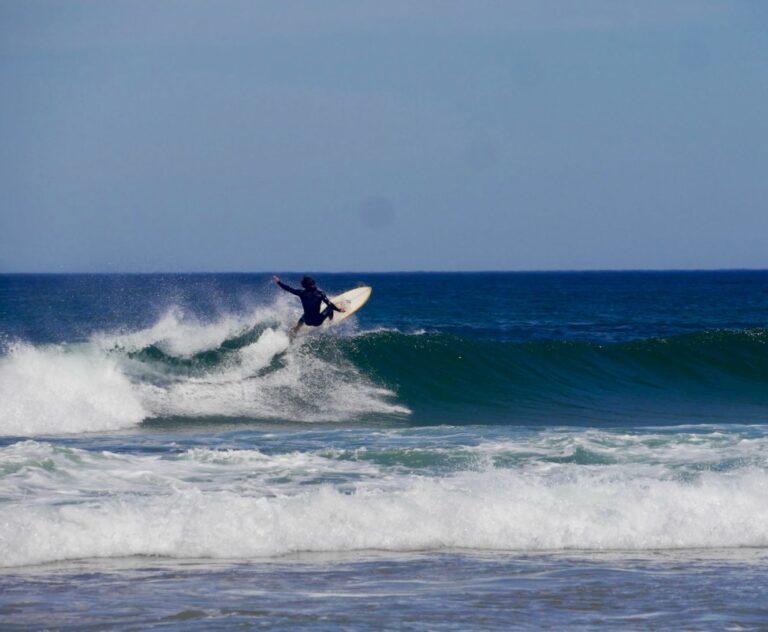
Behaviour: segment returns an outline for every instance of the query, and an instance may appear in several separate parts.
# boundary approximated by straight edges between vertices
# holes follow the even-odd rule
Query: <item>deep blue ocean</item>
[[[0,629],[200,629],[267,627],[274,629],[499,629],[503,628],[764,629],[768,621],[768,271],[679,272],[317,274],[329,296],[364,283],[373,287],[372,299],[358,314],[333,328],[291,341],[287,333],[300,314],[296,298],[277,289],[267,274],[0,275]],[[285,273],[282,280],[297,286],[300,275]]]

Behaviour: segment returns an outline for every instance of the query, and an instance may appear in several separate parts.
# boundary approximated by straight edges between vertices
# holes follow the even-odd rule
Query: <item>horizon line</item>
[[[599,273],[668,273],[735,272],[768,272],[768,267],[735,267],[733,268],[594,268],[572,269],[491,269],[461,270],[439,269],[435,270],[421,269],[395,270],[386,271],[366,270],[357,271],[351,270],[332,271],[322,270],[312,271],[312,274],[323,275],[376,274],[562,274]],[[157,270],[154,271],[0,271],[0,276],[24,275],[28,276],[39,275],[56,276],[77,275],[81,276],[90,275],[98,276],[121,275],[147,276],[152,275],[259,275],[288,274],[297,275],[306,274],[308,270],[246,271],[240,270],[218,271],[171,271]]]

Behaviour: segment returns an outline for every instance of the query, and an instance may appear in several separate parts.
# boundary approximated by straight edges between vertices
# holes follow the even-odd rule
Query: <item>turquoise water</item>
[[[5,627],[209,629],[231,625],[283,627],[457,629],[520,626],[762,627],[768,612],[756,596],[766,588],[768,537],[768,328],[768,272],[699,273],[440,274],[326,275],[318,280],[329,293],[367,282],[375,291],[365,310],[331,332],[291,343],[286,332],[298,316],[295,299],[276,290],[265,275],[0,276],[0,619]]]

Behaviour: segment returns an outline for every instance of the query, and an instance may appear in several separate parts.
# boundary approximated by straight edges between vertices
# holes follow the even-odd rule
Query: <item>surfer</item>
[[[300,282],[303,289],[295,289],[282,282],[279,277],[275,275],[273,279],[276,284],[284,290],[299,297],[303,307],[304,313],[292,330],[291,334],[296,334],[301,326],[304,324],[315,327],[320,325],[327,319],[332,320],[334,311],[345,312],[345,308],[339,308],[330,301],[324,292],[317,288],[315,280],[311,277],[305,275]],[[321,312],[321,307],[324,302],[327,306]]]

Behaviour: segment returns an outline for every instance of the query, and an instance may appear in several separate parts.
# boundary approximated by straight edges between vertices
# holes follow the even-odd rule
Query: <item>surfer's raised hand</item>
[[[275,283],[279,283],[280,282],[280,278],[276,275],[273,275],[273,280]]]

